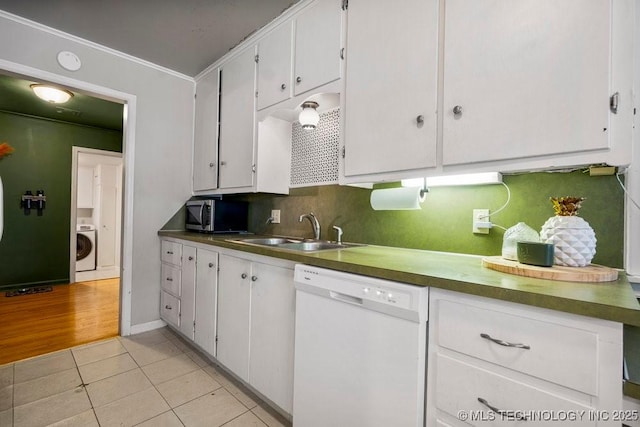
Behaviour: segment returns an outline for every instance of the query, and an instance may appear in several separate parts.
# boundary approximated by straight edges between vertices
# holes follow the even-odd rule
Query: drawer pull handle
[[[483,405],[489,409],[497,414],[502,416],[509,420],[527,421],[529,419],[524,415],[518,412],[520,411],[508,410],[502,410],[488,403],[488,401],[478,396],[477,400]]]
[[[490,340],[491,341],[499,345],[507,347],[510,347],[524,349],[529,350],[532,348],[528,345],[527,345],[519,343],[511,343],[498,339],[494,338],[487,334],[481,332],[480,336],[484,339]]]
[[[165,305],[165,309],[170,310],[173,308],[169,305]]]
[[[167,251],[167,254],[171,255],[175,254],[171,251]]]
[[[167,276],[166,281],[171,282],[174,280],[170,277],[168,277]]]
[[[193,256],[189,256],[188,259],[190,261],[191,261],[195,258]]]
[[[214,267],[214,263],[210,263],[208,264],[209,268],[213,268]]]

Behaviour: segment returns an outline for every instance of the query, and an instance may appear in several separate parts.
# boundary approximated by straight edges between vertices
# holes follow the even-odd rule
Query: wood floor
[[[53,286],[53,292],[7,297],[3,291],[0,295],[0,365],[35,356],[118,335],[119,309],[119,278]]]

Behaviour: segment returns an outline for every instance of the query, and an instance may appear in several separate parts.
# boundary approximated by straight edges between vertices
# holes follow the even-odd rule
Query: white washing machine
[[[77,227],[77,241],[76,272],[87,271],[96,269],[96,235],[95,226],[90,224],[79,224]]]

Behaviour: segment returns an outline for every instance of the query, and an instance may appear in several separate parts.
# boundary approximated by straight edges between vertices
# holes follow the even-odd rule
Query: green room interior
[[[0,160],[0,174],[4,189],[4,231],[0,246],[0,287],[13,287],[69,282],[69,273],[72,148],[74,146],[93,148],[110,151],[122,152],[123,142],[122,131],[105,129],[0,111],[0,142],[8,142],[16,151]],[[27,216],[20,205],[22,195],[28,190],[35,194],[37,190],[43,190],[47,198],[46,206],[41,215],[33,208]]]

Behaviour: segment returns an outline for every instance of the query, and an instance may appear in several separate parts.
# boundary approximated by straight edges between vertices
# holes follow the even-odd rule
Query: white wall
[[[124,233],[133,233],[131,301],[131,325],[139,325],[159,319],[160,250],[157,232],[191,195],[191,174],[194,79],[174,73],[170,73],[84,43],[76,39],[63,37],[56,32],[48,31],[15,21],[10,15],[0,12],[0,59],[133,95],[136,99],[134,183],[133,188],[133,227]],[[68,50],[78,55],[82,62],[82,68],[75,72],[66,71],[57,64],[57,52]]]

